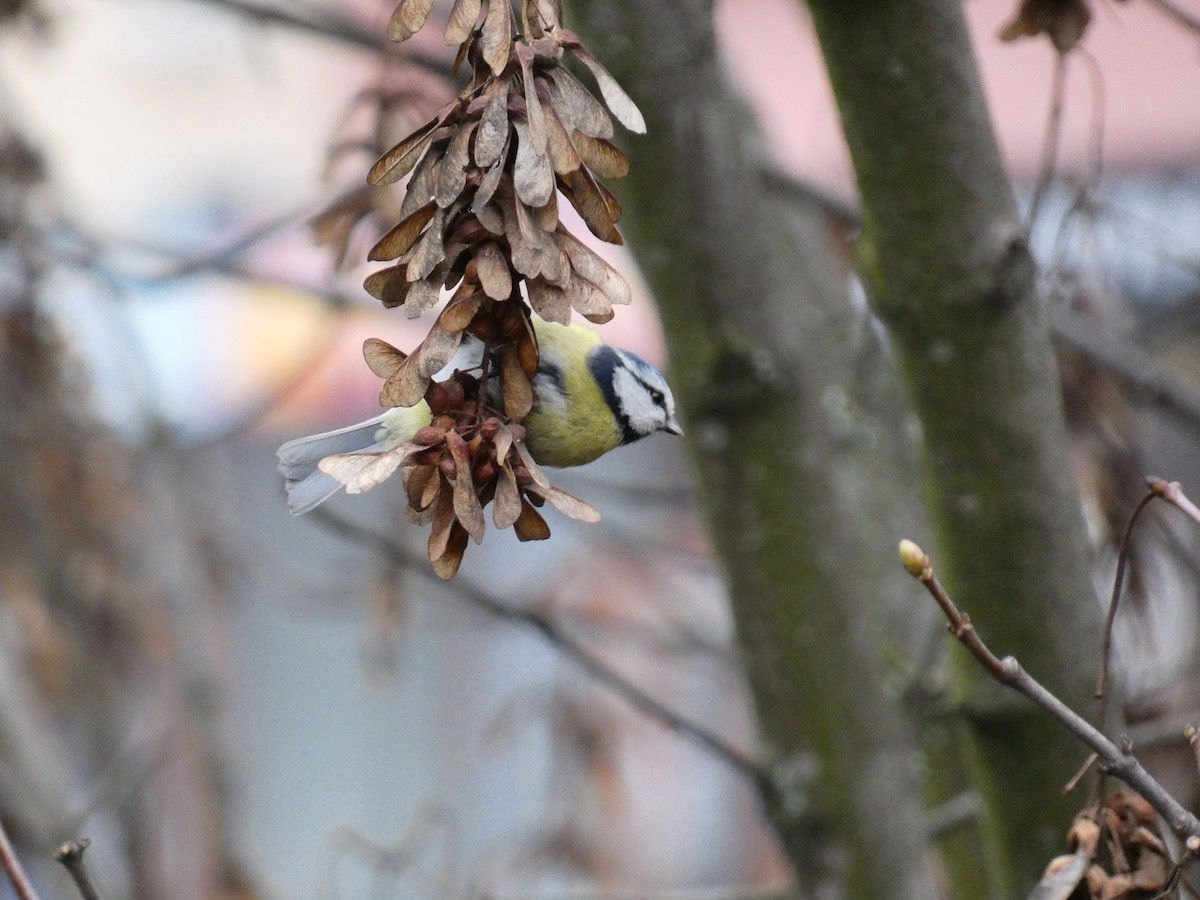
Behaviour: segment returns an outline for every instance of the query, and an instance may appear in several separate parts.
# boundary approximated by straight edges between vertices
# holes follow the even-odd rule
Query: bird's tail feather
[[[384,449],[385,445],[375,440],[382,422],[383,414],[364,422],[332,431],[295,439],[282,445],[277,452],[280,461],[278,468],[285,479],[289,510],[295,516],[309,511],[337,492],[343,486],[340,482],[318,469],[319,460],[334,454],[353,452],[371,452]]]

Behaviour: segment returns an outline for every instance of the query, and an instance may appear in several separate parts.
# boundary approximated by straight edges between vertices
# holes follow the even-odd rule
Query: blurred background
[[[370,212],[364,173],[377,154],[437,109],[449,90],[435,72],[450,63],[435,28],[398,52],[378,50],[392,4],[370,0],[316,0],[265,6],[232,0],[12,0],[0,4],[0,791],[0,814],[45,897],[73,896],[47,848],[83,835],[93,840],[86,858],[108,898],[773,897],[789,876],[742,776],[679,731],[631,706],[520,621],[501,621],[420,566],[425,532],[405,523],[395,485],[333,503],[333,514],[402,548],[389,556],[356,533],[288,515],[273,452],[283,440],[374,416],[379,383],[361,361],[365,336],[410,348],[427,324],[381,308],[361,290],[366,250],[386,226],[382,218],[338,219],[328,209]],[[1083,59],[1067,73],[1057,180],[1046,189],[1034,243],[1114,327],[1194,375],[1200,317],[1200,37],[1148,3],[1097,4]],[[750,753],[756,733],[733,646],[733,624],[695,507],[684,443],[660,435],[557,480],[604,513],[598,526],[551,517],[552,541],[525,545],[496,530],[468,553],[459,579],[518,609],[549,614],[600,660],[687,718]],[[762,126],[771,167],[839,209],[853,207],[852,174],[805,8],[792,0],[723,0],[716,9],[721,54]],[[995,35],[1014,12],[1011,0],[966,3],[1001,143],[1026,203],[1044,170],[1055,56],[1046,42],[1000,43]],[[598,246],[635,284],[635,301],[602,330],[608,342],[633,349],[669,370],[651,298],[625,248]],[[1125,427],[1163,476],[1197,477],[1195,422],[1147,414]],[[1149,710],[1196,709],[1188,644],[1168,644],[1141,676]],[[1161,631],[1195,629],[1195,599],[1188,596],[1154,620]],[[1112,430],[1081,438],[1082,447],[1114,446]],[[1099,500],[1093,530],[1106,527]]]

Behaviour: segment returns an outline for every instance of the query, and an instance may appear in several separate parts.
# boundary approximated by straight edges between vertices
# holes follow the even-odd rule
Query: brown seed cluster
[[[370,250],[369,259],[391,263],[367,277],[364,288],[387,307],[401,307],[414,318],[434,305],[446,290],[453,292],[419,345],[407,354],[375,338],[363,345],[366,362],[384,381],[379,401],[386,407],[411,407],[425,399],[433,420],[404,445],[380,452],[339,454],[321,461],[321,469],[344,483],[351,494],[368,489],[400,470],[412,519],[430,524],[429,557],[436,573],[447,579],[457,572],[469,538],[481,541],[485,530],[484,507],[492,503],[495,527],[513,527],[520,540],[547,539],[550,530],[536,508],[548,501],[566,515],[589,522],[599,519],[595,509],[549,484],[525,448],[522,421],[534,405],[539,352],[532,316],[567,325],[574,311],[598,324],[613,318],[613,306],[630,302],[629,287],[619,273],[567,231],[559,219],[559,194],[570,202],[595,236],[619,244],[620,205],[599,179],[626,175],[629,159],[612,143],[614,117],[633,132],[646,130],[640,112],[614,79],[561,22],[560,3],[551,0],[503,0],[456,0],[445,26],[446,43],[459,46],[455,67],[470,65],[470,77],[454,99],[375,162],[367,179],[375,186],[409,178],[398,221]],[[433,0],[401,0],[389,23],[389,37],[400,42],[419,31],[429,16]],[[479,369],[433,379],[454,358],[466,334],[484,345]],[[562,63],[566,52],[578,59],[597,81],[603,104]]]

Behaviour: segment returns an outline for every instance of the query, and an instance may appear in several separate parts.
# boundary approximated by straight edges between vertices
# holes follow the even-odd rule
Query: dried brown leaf
[[[506,461],[501,467],[500,473],[496,485],[493,510],[493,523],[497,529],[502,529],[512,526],[520,517],[522,510],[522,504],[519,490],[514,473]],[[498,452],[498,458],[502,458]]]
[[[453,501],[455,514],[460,523],[478,544],[482,541],[486,528],[483,512],[472,477],[472,470],[469,449],[464,439],[456,431],[449,431],[446,436],[446,444],[457,470],[457,475],[453,484]]]
[[[486,241],[476,246],[474,258],[481,286],[485,294],[495,300],[506,300],[512,295],[513,285],[511,273],[506,257],[494,241]]]
[[[557,242],[567,255],[570,261],[574,277],[582,278],[596,286],[612,305],[628,305],[632,298],[631,290],[627,282],[621,274],[601,257],[565,230],[559,230],[555,235]]]
[[[439,315],[434,326],[445,331],[462,331],[467,328],[473,318],[478,311],[483,299],[478,290],[474,285],[464,282]]]
[[[623,239],[616,227],[616,222],[604,193],[586,169],[581,168],[560,177],[560,184],[564,193],[593,233],[602,240],[616,244],[623,244]]]
[[[541,496],[563,514],[571,518],[588,523],[594,523],[600,521],[600,514],[594,507],[582,500],[552,485],[531,485],[526,487],[527,492]]]
[[[430,464],[410,466],[404,474],[404,485],[409,506],[418,511],[425,511],[437,496],[437,491],[440,487],[438,467]]]
[[[576,129],[570,137],[582,161],[596,175],[606,178],[621,178],[628,174],[630,165],[628,157],[612,143],[603,139],[593,138]]]
[[[381,483],[393,474],[409,455],[416,449],[416,445],[406,443],[390,450],[379,452],[359,452],[339,454],[328,456],[319,461],[318,468],[344,485],[347,493],[356,494],[367,491]]]
[[[504,411],[512,420],[519,421],[528,415],[533,406],[534,394],[532,384],[524,369],[516,347],[506,344],[500,351],[500,365]]]
[[[507,100],[509,85],[509,78],[498,78],[487,86],[484,96],[487,101],[476,133],[473,154],[476,164],[481,168],[487,168],[502,160],[509,137],[509,122]]]
[[[517,135],[517,150],[513,173],[514,188],[519,199],[525,204],[532,207],[540,207],[545,205],[554,191],[555,181],[554,172],[549,157],[543,148],[540,152],[531,136],[528,123],[516,120],[513,125]]]
[[[571,305],[565,290],[558,286],[550,284],[540,277],[536,277],[527,281],[530,304],[535,312],[542,318],[548,321],[564,325],[569,325],[571,320]]]
[[[565,67],[559,66],[548,71],[551,99],[551,104],[561,122],[568,132],[578,130],[590,136],[607,139],[613,138],[614,131],[611,119],[601,103]]]
[[[545,120],[547,135],[547,149],[554,171],[561,175],[577,170],[583,163],[572,139],[555,113],[554,108],[545,109]],[[582,134],[577,128],[575,134]]]
[[[407,358],[407,354],[384,341],[377,338],[372,337],[365,340],[363,346],[363,355],[368,366],[375,375],[385,379],[391,376]]]
[[[445,209],[439,208],[435,211],[427,228],[413,247],[408,258],[408,267],[406,275],[409,281],[415,282],[425,279],[445,257],[444,232],[445,222],[447,217]]]
[[[504,234],[504,217],[499,207],[495,204],[489,202],[474,210],[476,217],[480,223],[489,233],[499,236]]]
[[[439,270],[435,269],[434,273],[424,280],[411,284],[407,294],[404,299],[404,312],[410,318],[416,318],[433,305],[440,299],[442,276]]]
[[[454,523],[451,527],[446,547],[439,558],[431,562],[432,569],[436,575],[444,580],[451,580],[456,574],[459,569],[467,547],[468,539],[467,532],[458,523]]]
[[[368,259],[374,261],[395,259],[409,251],[426,225],[434,216],[437,207],[430,201],[402,220],[385,234],[371,249],[368,254]]]
[[[521,67],[529,138],[532,144],[532,149],[539,154],[544,154],[546,150],[546,127],[544,116],[533,73],[534,52],[526,43],[517,43],[516,54]]]
[[[405,189],[400,211],[400,218],[406,218],[426,203],[432,201],[436,184],[438,167],[443,153],[437,147],[431,146],[413,170]]]
[[[525,16],[531,25],[542,30],[549,31],[561,27],[562,12],[561,5],[561,0],[525,0]]]
[[[1043,876],[1025,900],[1067,900],[1083,879],[1091,860],[1091,854],[1082,848],[1073,855],[1057,857],[1049,862]]]
[[[629,130],[640,135],[646,131],[646,123],[638,107],[604,66],[581,44],[563,42],[592,73],[596,80],[602,96],[610,111]]]
[[[389,21],[387,33],[390,41],[401,42],[406,40],[421,29],[428,18],[432,5],[432,0],[400,0]]]
[[[475,123],[461,125],[451,141],[438,166],[437,180],[434,194],[438,207],[448,207],[459,197],[466,185],[467,176],[466,169],[470,161],[470,141],[475,129]]]
[[[445,43],[450,46],[463,43],[469,39],[474,32],[477,25],[481,8],[481,0],[456,0],[454,5],[449,15],[445,32]]]
[[[514,531],[520,541],[545,540],[550,537],[550,529],[544,519],[526,499],[522,498],[520,515],[513,524]]]
[[[483,59],[490,67],[494,75],[499,76],[508,64],[512,47],[512,10],[509,0],[489,0],[489,6],[482,28],[481,42]]]
[[[411,171],[432,139],[436,127],[439,123],[439,118],[434,118],[423,125],[380,157],[369,171],[367,181],[373,185],[391,184],[399,180]]]
[[[1001,41],[1010,42],[1022,37],[1046,34],[1058,53],[1066,53],[1073,49],[1083,37],[1090,22],[1091,14],[1085,0],[1023,0],[1014,19],[1003,26],[998,35]]]
[[[364,289],[373,297],[381,301],[385,307],[390,308],[403,304],[412,285],[406,278],[407,263],[382,269],[369,275],[364,279]]]
[[[437,495],[431,527],[428,545],[428,555],[432,563],[445,554],[450,538],[450,533],[455,522],[452,491],[448,487],[439,491]],[[442,480],[440,476],[437,481],[441,484]]]
[[[544,205],[530,210],[535,225],[542,231],[548,233],[554,232],[559,222],[557,200],[557,192],[552,192],[548,202]]]

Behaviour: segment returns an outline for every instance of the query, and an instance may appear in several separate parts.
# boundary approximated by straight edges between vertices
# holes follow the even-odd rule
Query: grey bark
[[[765,805],[805,889],[823,896],[930,898],[937,895],[925,854],[919,799],[919,754],[896,695],[886,684],[882,632],[890,629],[901,658],[910,653],[927,620],[923,606],[911,604],[908,629],[896,629],[896,598],[913,597],[894,563],[898,521],[912,528],[918,509],[903,438],[904,408],[895,395],[888,362],[865,318],[846,299],[846,274],[823,216],[766,186],[757,130],[722,72],[715,50],[711,3],[698,1],[576,3],[569,19],[642,107],[650,134],[629,140],[632,176],[615,186],[630,215],[624,225],[658,300],[716,549],[725,564],[742,646],[768,756],[778,777]]]

